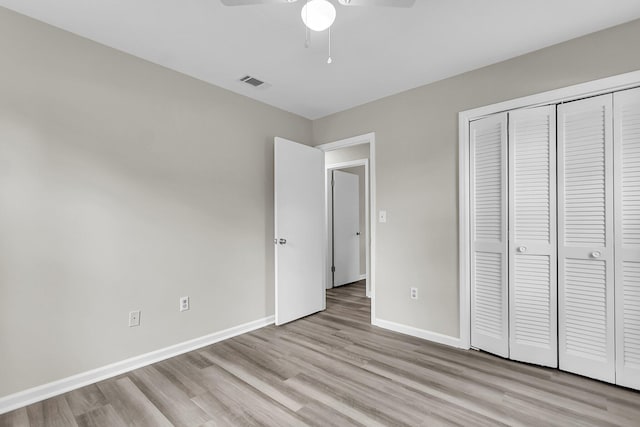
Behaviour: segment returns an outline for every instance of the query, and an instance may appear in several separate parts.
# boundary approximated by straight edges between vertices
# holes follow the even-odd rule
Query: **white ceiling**
[[[327,65],[327,33],[312,33],[312,46],[304,48],[305,31],[299,15],[304,1],[291,4],[227,7],[215,0],[1,0],[0,5],[106,45],[308,118],[314,119],[396,93],[503,60],[640,17],[640,0],[417,0],[413,8],[345,7],[336,4],[337,17],[332,29],[333,47],[333,64]],[[269,83],[269,88],[257,90],[237,81],[247,73]]]

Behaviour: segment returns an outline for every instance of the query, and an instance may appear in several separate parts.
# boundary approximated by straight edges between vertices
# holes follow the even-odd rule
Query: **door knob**
[[[287,240],[282,238],[279,239],[279,244],[281,245],[285,245],[287,242]]]
[[[592,258],[599,258],[601,256],[601,252],[597,251],[594,251],[590,254]]]
[[[521,253],[523,253],[527,251],[527,248],[525,246],[521,246],[517,248],[517,251]]]
[[[356,235],[359,236],[360,236],[360,232],[356,232]]]

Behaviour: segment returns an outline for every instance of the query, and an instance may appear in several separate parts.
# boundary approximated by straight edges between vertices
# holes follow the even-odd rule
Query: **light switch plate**
[[[379,222],[382,223],[386,223],[387,221],[387,214],[385,210],[380,210],[379,213]]]

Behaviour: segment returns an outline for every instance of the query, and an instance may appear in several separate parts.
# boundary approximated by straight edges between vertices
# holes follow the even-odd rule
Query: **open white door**
[[[275,254],[275,324],[280,325],[323,310],[325,305],[324,269],[325,263],[324,218],[324,152],[314,148],[276,137],[274,143],[274,186]]]
[[[359,204],[359,179],[357,175],[340,171],[333,171],[333,257],[334,275],[333,286],[340,286],[360,280],[360,243]]]

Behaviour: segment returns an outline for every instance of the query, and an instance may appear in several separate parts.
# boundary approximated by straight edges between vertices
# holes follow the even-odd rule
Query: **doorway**
[[[326,292],[331,264],[328,258],[329,246],[327,204],[328,191],[326,163],[332,168],[366,165],[366,175],[365,184],[368,201],[365,207],[366,215],[365,239],[366,243],[366,293],[361,297],[369,297],[371,302],[371,322],[375,317],[375,225],[372,218],[375,207],[375,146],[374,133],[313,147],[278,137],[274,138],[274,221],[275,269],[275,324],[280,325],[326,309]],[[365,282],[360,286],[365,289]],[[324,185],[324,201],[322,194]]]
[[[364,225],[359,238],[364,248],[364,256],[362,274],[358,278],[365,282],[364,288],[367,297],[371,298],[371,315],[373,320],[375,313],[375,224],[374,220],[375,210],[375,133],[363,135],[322,145],[315,147],[325,151],[325,162],[326,206],[327,210],[326,233],[327,272],[326,289],[333,288],[333,275],[331,271],[333,257],[331,243],[331,236],[332,226],[328,209],[330,205],[331,191],[331,174],[336,170],[355,172],[359,169],[363,170],[364,192]]]

